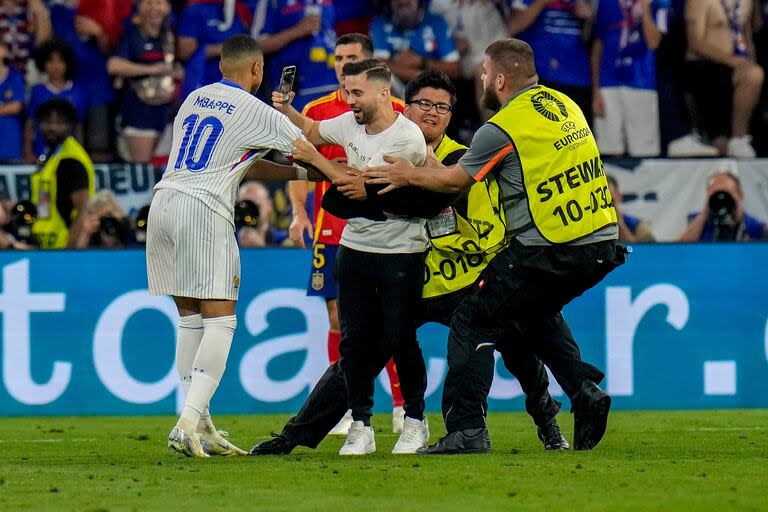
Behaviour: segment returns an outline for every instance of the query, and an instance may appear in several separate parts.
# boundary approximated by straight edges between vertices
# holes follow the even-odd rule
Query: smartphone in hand
[[[295,76],[296,72],[296,66],[283,66],[279,85],[278,90],[284,97],[284,102],[288,102],[288,95],[292,90]]]

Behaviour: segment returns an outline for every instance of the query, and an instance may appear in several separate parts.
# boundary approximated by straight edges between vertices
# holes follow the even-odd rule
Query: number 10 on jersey
[[[179,170],[185,167],[192,172],[198,172],[204,169],[209,162],[213,151],[223,132],[222,122],[214,116],[205,117],[198,123],[201,117],[197,114],[191,114],[182,123],[183,137],[173,170]],[[202,142],[202,149],[198,155],[198,148]]]

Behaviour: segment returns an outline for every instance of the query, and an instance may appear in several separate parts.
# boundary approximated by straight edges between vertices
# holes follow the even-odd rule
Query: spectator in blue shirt
[[[21,114],[23,107],[25,92],[24,79],[19,73],[8,65],[10,49],[7,43],[0,39],[0,135],[0,161],[20,161],[22,157],[22,131]]]
[[[86,92],[89,106],[85,126],[85,144],[93,160],[110,160],[112,147],[113,133],[110,115],[110,105],[114,103],[115,97],[112,80],[107,71],[107,57],[112,51],[109,36],[103,27],[93,19],[78,14],[78,1],[72,2],[52,2],[50,8],[54,33],[69,44],[72,49],[78,66],[75,71],[74,81],[82,85]]]
[[[586,43],[587,34],[593,15],[593,9],[587,0],[513,0],[509,26],[512,37],[517,37],[529,43],[535,50],[535,65],[542,84],[550,86],[567,95],[577,103],[592,126],[592,94],[589,55]]]
[[[655,52],[666,32],[668,0],[602,0],[598,7],[595,24],[595,39],[592,50],[593,100],[594,127],[601,156],[623,156],[627,151],[630,157],[654,157],[660,154],[660,142],[658,96],[656,88],[656,67]]]
[[[71,47],[64,41],[60,39],[51,39],[38,47],[35,53],[35,61],[37,69],[43,74],[42,82],[32,87],[28,104],[24,146],[25,150],[25,159],[29,164],[45,153],[46,149],[44,140],[40,133],[39,127],[34,120],[38,107],[50,99],[61,97],[69,101],[76,108],[78,121],[75,131],[77,140],[83,140],[82,126],[86,116],[89,104],[87,92],[81,85],[73,80],[75,73],[75,60]]]
[[[683,242],[710,241],[743,241],[764,239],[768,234],[765,223],[745,212],[743,193],[739,177],[735,171],[725,171],[714,174],[707,183],[707,190],[704,208],[699,213],[693,213],[688,216],[689,225],[678,239]]]
[[[114,54],[108,61],[108,69],[111,74],[123,78],[125,82],[120,109],[122,134],[127,147],[127,159],[132,162],[147,163],[152,159],[157,143],[170,118],[170,109],[176,90],[174,80],[178,75],[174,70],[173,37],[167,25],[170,8],[169,0],[140,0],[136,16],[121,36]]]
[[[335,72],[334,52],[336,39],[335,24],[335,13],[332,0],[259,0],[256,10],[252,32],[254,37],[258,40],[267,59],[267,74],[275,91],[279,83],[283,66],[296,65],[297,72],[293,87],[297,94],[291,105],[300,110],[308,103],[337,89],[338,84]]]
[[[181,15],[177,28],[177,46],[178,58],[186,63],[185,68],[184,95],[199,87],[219,81],[222,77],[218,65],[222,45],[225,40],[234,35],[247,33],[252,23],[253,15],[252,6],[253,0],[246,2],[239,0],[189,0]]]
[[[426,0],[390,0],[385,7],[385,12],[373,20],[371,28],[371,37],[374,47],[374,57],[386,61],[395,77],[403,84],[409,81],[426,69],[430,69],[444,72],[453,80],[461,77],[460,56],[447,23],[441,16],[427,11]]]

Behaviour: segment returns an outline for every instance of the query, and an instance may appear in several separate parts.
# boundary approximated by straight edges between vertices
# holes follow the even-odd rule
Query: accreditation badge
[[[313,290],[318,291],[323,290],[325,277],[323,273],[319,271],[312,272],[311,282],[311,286]]]
[[[457,223],[455,213],[452,207],[448,207],[439,213],[438,215],[427,221],[427,226],[429,238],[436,238],[456,233],[457,231]]]

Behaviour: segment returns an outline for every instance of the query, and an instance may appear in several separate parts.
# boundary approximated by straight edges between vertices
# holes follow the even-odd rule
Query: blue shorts
[[[319,296],[334,300],[337,296],[337,286],[335,278],[335,262],[337,253],[339,246],[330,244],[316,243],[313,248],[313,257],[310,276],[307,291],[307,296]]]

